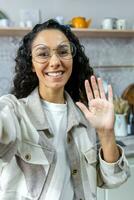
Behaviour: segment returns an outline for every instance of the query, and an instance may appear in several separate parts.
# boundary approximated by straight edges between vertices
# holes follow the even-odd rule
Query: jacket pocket
[[[44,165],[50,165],[52,163],[54,154],[54,151],[50,149],[43,147],[37,144],[34,144],[27,141],[23,141],[25,142],[21,142],[18,146],[18,156],[22,159],[27,163],[31,164]]]
[[[24,199],[30,199],[35,200],[39,199],[44,188],[49,184],[49,180],[53,171],[55,159],[54,152],[53,150],[43,147],[37,144],[30,143],[29,141],[24,141],[18,144],[18,150],[14,157],[11,160],[3,169],[0,176],[0,195],[5,193],[9,194],[10,192],[10,195],[16,197],[14,193],[17,193],[17,197],[20,197],[17,200],[24,195]],[[2,200],[1,196],[0,197]]]
[[[39,198],[44,187],[46,187],[47,180],[48,176],[48,174],[51,174],[51,169],[54,164],[53,163],[54,156],[54,152],[50,149],[43,147],[39,146],[41,145],[31,143],[27,141],[25,141],[20,144],[18,149],[18,153],[16,157],[17,164],[21,170],[23,175],[25,184],[27,189],[27,191],[24,196],[28,196],[34,199],[38,199]]]

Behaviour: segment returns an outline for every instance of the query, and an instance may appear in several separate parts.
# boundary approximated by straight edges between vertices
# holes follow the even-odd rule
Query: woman
[[[114,119],[113,96],[111,85],[108,89],[108,99],[106,98],[101,79],[96,79],[90,66],[83,49],[78,40],[68,27],[59,24],[54,20],[49,20],[46,22],[35,26],[32,31],[24,37],[18,51],[16,59],[16,72],[12,94],[0,98],[0,154],[1,158],[0,199],[33,200],[91,200],[96,199],[96,186],[107,188],[117,187],[122,183],[126,181],[129,175],[129,168],[122,148],[116,145],[114,133]],[[96,131],[97,133],[101,147],[97,154]]]

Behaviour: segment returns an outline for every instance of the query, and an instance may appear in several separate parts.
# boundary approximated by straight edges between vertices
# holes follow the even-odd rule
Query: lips
[[[53,77],[58,77],[62,75],[63,75],[64,71],[58,71],[56,72],[48,72],[44,73],[48,76]]]

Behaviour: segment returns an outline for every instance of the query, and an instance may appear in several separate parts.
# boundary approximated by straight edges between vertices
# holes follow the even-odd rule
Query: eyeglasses
[[[64,42],[60,43],[57,47],[58,48],[52,49],[51,49],[47,46],[43,44],[40,44],[33,47],[32,53],[32,57],[34,61],[40,63],[44,63],[48,62],[51,57],[53,54],[54,53],[61,59],[69,60],[73,58],[76,54],[76,48],[74,44],[70,42]]]

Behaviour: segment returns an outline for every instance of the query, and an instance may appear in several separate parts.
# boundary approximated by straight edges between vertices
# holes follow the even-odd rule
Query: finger
[[[80,102],[76,102],[76,104],[84,114],[86,118],[88,118],[90,114],[90,112],[84,104]]]
[[[88,80],[85,80],[85,88],[88,101],[89,102],[91,102],[89,101],[93,99],[93,94]]]
[[[91,76],[91,83],[93,91],[93,93],[95,98],[99,98],[100,97],[98,87],[97,85],[95,76]]]
[[[108,85],[108,100],[111,102],[113,102],[113,93],[112,86],[110,85]]]
[[[106,99],[105,93],[102,80],[101,78],[98,78],[98,84],[100,95],[100,96],[102,99]]]

